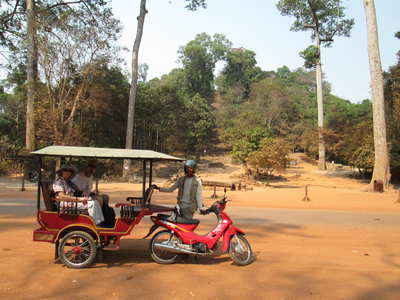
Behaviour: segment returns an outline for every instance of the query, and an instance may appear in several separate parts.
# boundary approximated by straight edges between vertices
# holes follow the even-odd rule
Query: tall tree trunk
[[[34,104],[36,97],[37,93],[36,93],[38,77],[38,58],[36,22],[35,5],[34,0],[26,0],[27,10],[27,54],[28,58],[27,69],[27,98],[26,121],[26,150],[31,151],[35,149],[35,127]]]
[[[132,78],[129,98],[128,113],[127,121],[126,144],[126,149],[132,149],[133,145],[133,131],[134,119],[135,103],[137,91],[138,69],[138,57],[140,45],[142,37],[145,18],[147,12],[146,7],[146,0],[141,0],[140,5],[140,13],[138,17],[138,23],[136,36],[133,47],[132,54]],[[124,160],[123,177],[127,179],[130,169],[130,160]]]
[[[316,63],[316,73],[317,93],[317,97],[318,119],[318,139],[319,157],[318,166],[319,170],[326,170],[325,153],[325,143],[323,134],[324,122],[323,98],[323,90],[322,73],[321,60],[320,41],[318,27],[315,30],[315,46],[318,48],[319,56]]]
[[[370,185],[372,190],[375,181],[378,180],[382,181],[386,190],[389,184],[391,174],[390,173],[389,157],[387,144],[385,112],[384,97],[384,89],[383,76],[381,64],[377,26],[374,0],[364,0],[364,5],[367,24],[368,48],[371,82],[373,109],[373,127],[374,141],[375,157],[373,174]]]

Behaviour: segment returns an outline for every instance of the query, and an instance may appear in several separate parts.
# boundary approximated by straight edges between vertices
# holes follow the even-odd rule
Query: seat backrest
[[[149,188],[145,190],[144,196],[142,201],[143,201],[142,205],[150,204],[151,198],[154,190],[153,188]]]
[[[51,186],[51,182],[40,182],[41,186],[43,198],[46,209],[46,210],[51,211],[55,211],[57,210],[54,199],[55,198],[55,194]]]

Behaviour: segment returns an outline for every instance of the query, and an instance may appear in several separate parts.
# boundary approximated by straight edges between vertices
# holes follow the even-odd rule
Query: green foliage
[[[21,87],[15,88],[11,94],[5,92],[1,86],[0,88],[0,137],[4,138],[3,142],[10,146],[11,148],[16,149],[20,149],[24,146],[24,142],[25,116],[25,112],[24,108],[25,104],[24,100],[26,93],[25,88]]]
[[[189,2],[185,7],[188,9],[193,11],[200,7],[205,8],[206,8],[206,0],[186,0],[184,1]]]
[[[240,103],[249,98],[251,84],[267,76],[259,67],[256,67],[257,62],[255,58],[256,54],[252,51],[242,48],[235,48],[228,51],[226,59],[226,64],[221,73],[219,81],[219,91],[221,94],[225,94],[229,93],[229,90],[236,90],[238,93],[233,102]],[[224,98],[230,99],[229,95]]]
[[[304,59],[304,67],[308,69],[312,69],[315,68],[317,63],[320,58],[320,52],[319,48],[313,45],[311,45],[304,50],[305,51],[300,52],[300,56]]]
[[[311,1],[305,0],[280,0],[277,4],[278,9],[282,15],[295,17],[295,21],[290,29],[294,31],[303,31],[309,29],[306,25],[315,26],[312,38],[313,40],[315,36],[315,29],[318,28],[319,35],[322,45],[330,46],[333,41],[334,36],[350,36],[350,32],[354,24],[354,19],[346,19],[344,12],[345,9],[342,5],[342,0],[315,0]]]
[[[246,163],[247,160],[251,154],[259,149],[260,145],[262,139],[268,136],[267,132],[263,129],[259,127],[255,127],[255,128],[247,130],[240,132],[233,143],[232,150],[232,156],[238,160],[242,163]]]
[[[286,140],[277,138],[266,138],[261,141],[260,149],[254,152],[249,156],[247,161],[249,165],[256,169],[256,174],[259,174],[261,170],[266,170],[267,175],[271,175],[276,170],[284,170],[289,162],[289,155],[292,148],[290,144]]]
[[[225,93],[216,102],[220,138],[224,143],[232,147],[236,144],[236,148],[246,150],[240,151],[246,154],[250,148],[246,142],[239,142],[242,137],[241,133],[254,128],[259,128],[270,136],[284,137],[288,140],[295,146],[302,148],[309,145],[302,145],[302,136],[304,131],[315,125],[315,118],[316,114],[315,103],[315,89],[311,72],[308,72],[303,69],[299,69],[292,72],[288,67],[283,67],[274,72],[269,72],[266,78],[253,82],[250,88],[250,94],[248,99],[244,101],[233,101],[232,99],[241,99],[236,87],[232,87],[224,91]],[[228,97],[232,98],[230,102]]]
[[[184,127],[187,135],[186,139],[187,147],[186,152],[187,151],[197,154],[198,156],[205,150],[210,149],[210,142],[212,142],[214,133],[215,125],[215,119],[214,115],[211,110],[211,108],[208,104],[206,99],[197,94],[191,99],[185,103],[185,108],[184,117],[186,126]]]
[[[400,51],[397,51],[397,57],[398,59],[397,64],[390,67],[388,72],[384,74],[385,84],[385,99],[386,105],[388,134],[388,139],[390,143],[390,162],[392,177],[400,178]],[[400,31],[395,34],[396,38],[400,39]]]
[[[34,7],[36,20],[37,40],[39,45],[50,36],[57,35],[57,28],[67,20],[74,16],[76,24],[68,24],[74,29],[79,22],[86,25],[86,30],[75,30],[75,35],[79,36],[95,34],[102,26],[101,16],[103,16],[108,19],[109,33],[106,28],[103,32],[108,35],[113,29],[118,22],[112,16],[111,8],[106,7],[107,2],[103,0],[97,0],[89,1],[79,0],[66,3],[62,1],[54,0],[42,0],[40,1],[34,1]],[[26,48],[25,33],[27,19],[26,6],[26,1],[12,0],[6,1],[1,1],[0,12],[0,45],[8,49],[7,54],[11,65],[7,66],[13,68],[15,63],[26,63]],[[115,41],[110,34],[108,38],[110,42]],[[63,37],[59,36],[62,41],[66,41]],[[108,42],[104,42],[105,48]],[[55,54],[60,56],[60,53]]]
[[[374,149],[373,144],[364,144],[355,149],[355,150],[352,154],[349,159],[349,164],[356,167],[360,170],[361,173],[366,174],[371,174],[374,166]]]
[[[204,33],[202,33],[197,35],[195,39],[190,42],[179,50],[179,59],[183,66],[186,93],[191,97],[198,94],[203,98],[207,99],[208,103],[212,103],[214,92],[214,72],[216,63],[225,58],[226,53],[231,45],[231,42],[226,39],[224,35],[220,34],[216,34],[212,37]]]

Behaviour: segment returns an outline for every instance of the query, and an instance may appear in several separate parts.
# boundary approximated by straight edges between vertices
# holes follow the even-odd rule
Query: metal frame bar
[[[37,211],[40,211],[40,207],[41,193],[41,188],[42,170],[42,159],[43,158],[39,157],[39,163],[38,176],[38,180],[37,197]]]
[[[142,195],[143,199],[145,197],[146,183],[146,177],[147,165],[147,161],[145,160],[143,160],[143,174],[142,191]]]
[[[152,184],[153,170],[153,162],[154,161],[150,160],[150,164],[149,179],[149,188],[150,188]]]

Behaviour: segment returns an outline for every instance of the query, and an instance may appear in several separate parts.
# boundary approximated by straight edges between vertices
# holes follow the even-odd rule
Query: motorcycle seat
[[[178,216],[175,220],[171,215],[162,214],[158,214],[157,217],[162,220],[166,220],[174,223],[183,224],[195,224],[195,225],[199,224],[200,221],[196,219],[189,219]]]
[[[157,214],[157,217],[162,220],[166,220],[171,217],[170,215],[162,214]]]
[[[195,225],[199,224],[200,221],[196,219],[189,219],[181,217],[178,216],[176,220],[176,221],[173,222],[180,224],[195,224]]]

